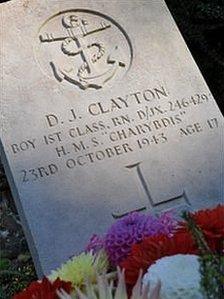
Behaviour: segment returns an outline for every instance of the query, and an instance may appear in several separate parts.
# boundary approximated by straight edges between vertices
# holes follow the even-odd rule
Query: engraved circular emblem
[[[131,42],[128,36],[122,27],[109,17],[97,12],[86,10],[69,10],[57,14],[49,18],[40,28],[37,39],[36,56],[43,71],[60,82],[67,82],[77,88],[85,90],[89,88],[100,89],[110,81],[119,80],[129,69],[131,65],[133,54]]]

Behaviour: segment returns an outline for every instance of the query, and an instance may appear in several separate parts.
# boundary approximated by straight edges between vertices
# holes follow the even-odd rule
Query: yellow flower
[[[99,253],[95,255],[91,253],[83,253],[79,255],[74,257],[61,266],[58,270],[52,271],[49,277],[50,281],[59,278],[65,281],[70,281],[73,287],[81,288],[87,281],[94,283],[96,283],[97,279],[97,275],[104,273],[108,267],[108,262],[106,254],[104,251],[100,251]]]

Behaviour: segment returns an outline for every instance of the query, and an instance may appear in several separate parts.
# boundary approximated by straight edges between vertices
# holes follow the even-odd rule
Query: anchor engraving
[[[78,86],[84,90],[90,87],[98,89],[100,88],[113,77],[119,68],[124,68],[126,64],[118,59],[118,47],[116,44],[110,52],[109,52],[104,43],[96,41],[89,40],[88,37],[106,30],[110,29],[112,25],[103,20],[98,27],[92,28],[89,23],[85,18],[73,14],[62,16],[61,22],[66,33],[63,35],[56,35],[52,33],[40,34],[39,37],[41,43],[45,43],[60,42],[61,52],[71,58],[79,56],[82,62],[81,65],[74,64],[68,67],[58,67],[55,63],[51,61],[50,64],[56,79],[61,82],[63,79]]]

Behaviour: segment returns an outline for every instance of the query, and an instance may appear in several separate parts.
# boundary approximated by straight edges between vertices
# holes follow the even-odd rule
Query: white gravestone
[[[212,96],[176,26],[163,0],[134,1],[40,0],[13,0],[1,5],[1,66],[3,70],[1,81],[1,152],[7,174],[39,275],[47,274],[75,253],[80,252],[93,233],[103,233],[114,219],[134,210],[155,212],[172,208],[185,208],[196,209],[214,205],[223,200],[222,168],[223,156],[223,118]]]

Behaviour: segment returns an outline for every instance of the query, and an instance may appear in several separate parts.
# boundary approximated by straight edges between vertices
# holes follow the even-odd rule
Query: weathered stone
[[[3,69],[1,117],[2,115],[2,154],[6,171],[39,274],[49,272],[75,253],[81,251],[92,233],[103,233],[115,218],[134,210],[150,210],[154,212],[171,208],[188,208],[195,209],[214,205],[223,199],[222,169],[223,157],[223,118],[209,90],[189,52],[166,6],[163,1],[103,1],[15,0],[1,6],[1,36],[3,43],[1,50]]]

